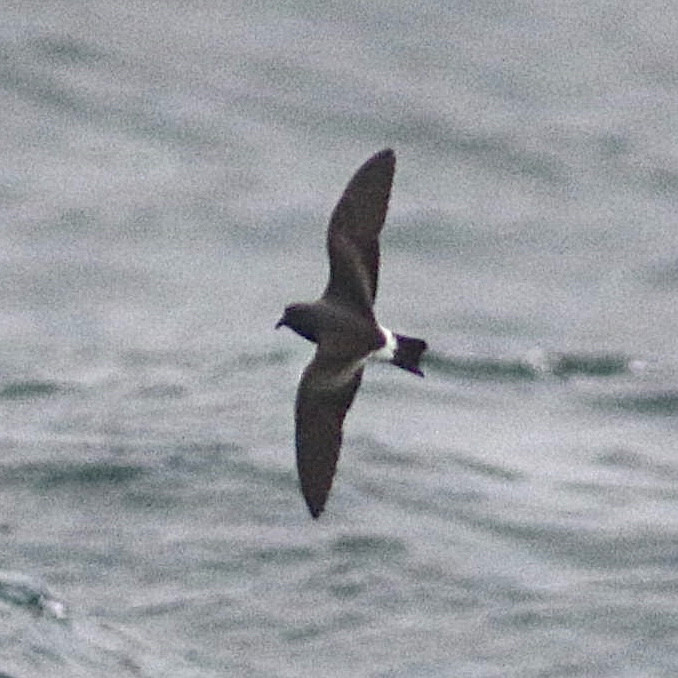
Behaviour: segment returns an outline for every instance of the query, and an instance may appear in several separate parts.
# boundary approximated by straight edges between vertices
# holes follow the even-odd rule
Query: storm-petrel
[[[355,173],[334,210],[329,223],[327,242],[330,265],[329,283],[320,299],[312,303],[298,303],[287,306],[276,327],[286,326],[317,345],[315,356],[303,372],[296,397],[296,441],[297,465],[302,492],[313,518],[317,518],[323,510],[331,487],[342,440],[342,425],[360,384],[366,359],[374,356],[422,377],[419,360],[427,345],[423,340],[396,334],[378,324],[374,316],[373,307],[377,286],[379,262],[379,234],[384,224],[395,167],[395,153],[389,148],[374,155]]]

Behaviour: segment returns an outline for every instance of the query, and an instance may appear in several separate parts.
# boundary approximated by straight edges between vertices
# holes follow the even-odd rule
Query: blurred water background
[[[678,6],[655,0],[568,2],[258,2],[53,0],[45,3],[5,2],[0,23],[0,671],[3,678],[275,676],[649,677],[678,675],[678,227]],[[342,460],[325,515],[312,522],[298,491],[294,465],[292,406],[299,374],[313,351],[308,343],[273,326],[287,302],[314,298],[326,284],[325,231],[328,215],[356,167],[386,145],[395,148],[399,162],[383,242],[378,317],[385,326],[429,340],[424,381],[388,366],[372,366],[347,420]]]

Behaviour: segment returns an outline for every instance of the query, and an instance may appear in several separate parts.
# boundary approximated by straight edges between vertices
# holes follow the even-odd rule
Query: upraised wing
[[[371,310],[376,295],[379,264],[379,236],[385,219],[395,167],[395,154],[390,148],[376,154],[364,163],[353,176],[333,212],[328,229],[327,246],[330,262],[330,275],[328,284],[323,296],[348,304],[363,312]]]

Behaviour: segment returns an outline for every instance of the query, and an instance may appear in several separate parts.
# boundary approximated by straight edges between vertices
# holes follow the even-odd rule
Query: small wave
[[[654,391],[642,393],[631,393],[600,397],[598,401],[601,406],[616,411],[651,415],[670,416],[678,416],[678,390],[668,390],[664,391]]]
[[[15,381],[5,384],[0,390],[0,399],[28,399],[49,396],[57,393],[60,389],[59,385],[51,381],[29,380],[23,381]]]
[[[552,357],[550,361],[550,371],[557,376],[565,376],[582,375],[596,377],[604,377],[622,374],[631,370],[631,360],[625,355],[601,353],[603,354],[564,354]]]
[[[474,474],[509,482],[520,480],[522,478],[522,474],[507,467],[501,466],[460,454],[454,454],[449,461]]]
[[[63,621],[67,619],[67,612],[66,605],[52,594],[43,583],[35,580],[23,574],[5,571],[0,571],[0,602],[26,609],[33,614],[52,618],[56,620]]]
[[[48,462],[46,463],[29,463],[10,468],[6,466],[3,470],[3,482],[8,483],[15,481],[23,483],[28,482],[43,490],[62,486],[77,485],[122,484],[136,479],[146,472],[145,467],[129,464],[117,464],[109,462],[59,463]]]
[[[606,451],[597,456],[597,461],[600,465],[625,470],[630,470],[636,472],[644,472],[653,475],[657,478],[665,479],[678,480],[678,468],[666,463],[657,462],[650,457],[639,452],[621,448]]]
[[[426,358],[426,366],[440,373],[456,375],[464,378],[484,380],[513,381],[527,381],[550,375],[564,378],[573,376],[606,377],[627,373],[633,370],[634,362],[628,356],[610,353],[549,353],[539,350],[527,352],[524,357],[512,358],[472,357],[454,357],[432,352]]]
[[[534,366],[523,360],[518,360],[491,358],[453,357],[434,352],[430,352],[425,358],[425,366],[435,372],[451,375],[455,375],[463,378],[487,380],[503,380],[518,381],[535,379],[540,373]]]
[[[107,58],[106,54],[93,44],[76,39],[70,36],[52,35],[38,37],[34,42],[36,52],[42,55],[50,62],[59,62],[63,64],[76,64],[95,65]]]
[[[238,369],[249,371],[255,369],[272,365],[284,364],[292,354],[289,351],[272,351],[260,352],[256,353],[252,352],[241,353],[237,358],[235,362]]]
[[[333,541],[331,548],[333,552],[352,556],[353,557],[371,557],[384,558],[402,554],[407,550],[402,540],[375,535],[344,535]]]
[[[42,486],[53,486],[69,484],[119,484],[134,480],[145,473],[145,469],[141,466],[125,464],[116,464],[107,462],[97,463],[79,463],[54,466],[45,473],[42,479]]]

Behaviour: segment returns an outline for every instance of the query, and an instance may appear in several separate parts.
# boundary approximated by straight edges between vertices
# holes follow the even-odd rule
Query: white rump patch
[[[397,346],[397,340],[393,333],[388,329],[380,325],[379,327],[385,338],[386,342],[383,347],[373,352],[370,357],[377,360],[390,362],[394,357]]]

